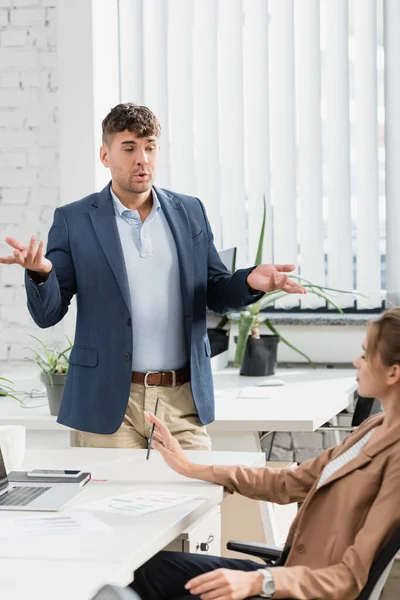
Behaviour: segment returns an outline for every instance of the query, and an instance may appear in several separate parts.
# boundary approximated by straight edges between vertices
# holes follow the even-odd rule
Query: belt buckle
[[[169,371],[172,375],[172,386],[173,388],[176,387],[176,370],[169,370],[168,373]]]
[[[156,384],[149,384],[147,383],[147,379],[150,374],[157,374],[160,372],[152,371],[148,371],[150,372],[146,372],[144,379],[144,387],[147,388],[153,388],[159,386]]]

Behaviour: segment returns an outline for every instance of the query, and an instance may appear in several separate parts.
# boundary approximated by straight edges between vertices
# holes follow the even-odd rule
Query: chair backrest
[[[106,585],[101,588],[91,600],[141,600],[141,599],[136,592],[129,588],[123,588],[116,586],[110,585]]]
[[[355,396],[355,407],[351,425],[353,427],[357,427],[365,420],[369,417],[382,411],[382,409],[379,400],[372,398],[360,397],[356,391]]]
[[[400,548],[400,529],[399,527],[376,557],[371,567],[366,585],[356,600],[377,600],[379,597],[382,589],[389,574],[391,566],[396,555]]]

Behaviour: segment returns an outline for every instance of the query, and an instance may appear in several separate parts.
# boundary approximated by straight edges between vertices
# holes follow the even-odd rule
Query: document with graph
[[[195,496],[186,495],[169,492],[156,491],[144,489],[131,493],[108,497],[88,503],[80,505],[80,509],[95,511],[101,511],[128,514],[135,516],[140,516],[148,513],[167,509],[195,499]]]

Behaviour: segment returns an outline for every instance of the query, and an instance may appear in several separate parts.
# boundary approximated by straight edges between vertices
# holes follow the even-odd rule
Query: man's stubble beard
[[[153,179],[149,179],[147,182],[139,183],[134,183],[133,181],[129,180],[126,186],[122,186],[125,192],[137,194],[139,194],[150,191],[153,185]]]

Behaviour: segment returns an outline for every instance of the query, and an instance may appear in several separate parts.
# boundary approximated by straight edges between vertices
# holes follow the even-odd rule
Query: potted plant
[[[261,311],[287,294],[279,289],[265,294],[260,300],[241,311],[238,319],[233,315],[229,315],[229,320],[238,321],[238,334],[236,338],[237,343],[234,361],[234,366],[240,367],[240,374],[248,376],[264,376],[273,374],[277,361],[277,344],[281,341],[302,356],[314,367],[315,366],[311,358],[280,335],[270,319],[264,317]],[[356,294],[353,292],[349,292],[317,285],[301,276],[290,275],[291,278],[296,280],[312,294],[322,298],[339,312],[343,314],[343,310],[338,306],[331,294]],[[266,203],[264,197],[264,208],[263,217],[255,264],[258,265],[262,263],[262,253],[266,221]],[[272,334],[260,335],[260,327],[264,323]],[[225,324],[221,320],[220,327]]]
[[[11,387],[14,383],[4,377],[0,377],[0,397],[10,397],[16,400],[23,406],[24,402],[16,396],[11,393],[15,390]]]
[[[30,336],[39,343],[44,353],[41,353],[36,349],[29,347],[27,349],[34,353],[34,357],[27,357],[27,360],[34,362],[42,369],[41,378],[46,387],[50,411],[50,415],[57,416],[59,410],[65,382],[69,366],[69,353],[73,347],[71,341],[67,338],[69,346],[62,351],[52,348],[47,348],[45,344],[38,338],[34,336]]]

